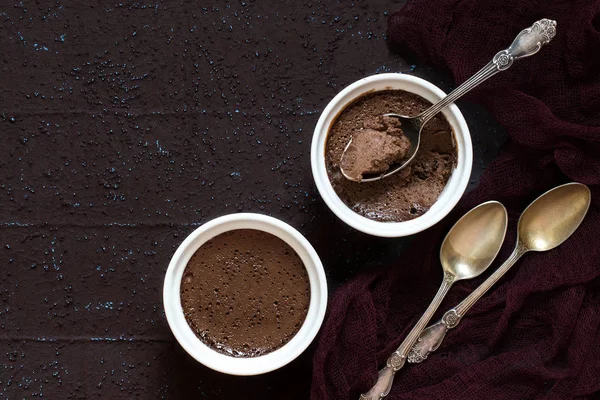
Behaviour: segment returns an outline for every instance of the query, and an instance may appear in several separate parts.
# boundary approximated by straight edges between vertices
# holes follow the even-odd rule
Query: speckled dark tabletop
[[[312,242],[326,267],[331,291],[359,271],[396,259],[409,240],[372,238],[354,231],[335,218],[317,194],[310,169],[309,153],[312,131],[322,109],[339,90],[359,78],[381,72],[408,72],[431,80],[447,91],[453,83],[387,49],[385,38],[386,15],[400,8],[403,1],[376,0],[349,2],[291,1],[214,1],[197,3],[182,1],[61,1],[3,0],[0,5],[0,264],[0,397],[9,399],[39,397],[55,399],[80,398],[307,399],[310,387],[312,348],[283,369],[263,376],[242,378],[218,374],[198,364],[176,344],[165,320],[161,297],[164,272],[177,245],[197,226],[217,216],[240,211],[266,213],[292,224]],[[505,135],[480,108],[460,102],[474,136],[475,160],[472,184],[496,152]]]

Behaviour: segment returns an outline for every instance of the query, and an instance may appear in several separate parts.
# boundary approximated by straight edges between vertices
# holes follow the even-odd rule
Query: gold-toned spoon
[[[445,313],[440,321],[424,330],[409,354],[408,359],[409,363],[419,363],[426,359],[430,352],[437,350],[449,329],[456,327],[464,315],[516,262],[525,253],[531,251],[548,251],[558,246],[571,236],[581,223],[587,212],[591,202],[591,193],[587,186],[577,183],[571,183],[554,188],[540,196],[526,208],[519,219],[516,245],[514,251],[504,263],[484,282],[464,300],[459,304]]]
[[[443,282],[430,305],[399,347],[388,359],[385,366],[379,372],[378,380],[368,393],[361,395],[360,399],[367,400],[381,399],[387,395],[391,388],[395,372],[404,366],[408,353],[426,325],[453,284],[460,280],[474,278],[486,270],[495,258],[499,251],[504,240],[508,219],[506,209],[500,202],[490,201],[473,208],[458,221],[447,234],[442,244],[440,252],[440,259],[444,273]]]

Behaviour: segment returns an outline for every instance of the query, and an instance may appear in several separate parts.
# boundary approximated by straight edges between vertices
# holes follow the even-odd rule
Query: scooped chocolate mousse
[[[353,133],[352,139],[340,162],[340,167],[346,175],[359,183],[366,174],[378,174],[386,172],[392,164],[401,162],[407,155],[411,147],[411,143],[401,130],[399,119],[392,117],[379,116],[366,119],[363,123],[363,128]]]
[[[202,342],[219,352],[236,357],[254,357],[272,352],[287,343],[299,330],[306,317],[310,300],[310,290],[307,272],[298,254],[286,243],[274,235],[259,230],[242,229],[226,232],[209,240],[194,253],[185,269],[180,291],[182,307],[187,322]]]
[[[401,90],[383,90],[369,93],[358,98],[341,111],[330,127],[326,145],[325,158],[329,178],[336,193],[345,204],[359,214],[373,220],[387,222],[400,222],[416,218],[429,210],[441,194],[455,166],[457,153],[451,128],[441,113],[430,120],[422,130],[420,147],[413,161],[401,171],[382,180],[371,182],[355,182],[344,177],[340,169],[342,160],[344,173],[352,177],[362,178],[365,174],[375,174],[387,171],[391,164],[402,162],[410,149],[410,144],[403,134],[398,119],[382,115],[389,113],[396,113],[406,115],[417,115],[432,105],[420,96]],[[351,137],[352,141],[343,159],[343,152]]]

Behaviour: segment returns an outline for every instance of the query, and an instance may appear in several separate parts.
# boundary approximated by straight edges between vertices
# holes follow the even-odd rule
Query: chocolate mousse
[[[378,174],[386,172],[392,164],[401,162],[408,154],[411,148],[411,144],[400,128],[400,121],[395,117],[378,116],[366,119],[363,123],[363,128],[353,133],[352,139],[345,152],[340,162],[340,167],[348,178],[360,182],[365,175],[372,174]]]
[[[406,115],[418,115],[432,104],[419,96],[402,90],[384,90],[369,93],[358,98],[339,113],[330,128],[326,146],[325,159],[329,178],[336,193],[345,204],[359,214],[373,220],[387,222],[399,222],[413,219],[427,212],[442,192],[455,166],[457,153],[451,128],[441,113],[434,117],[423,127],[419,149],[413,161],[401,171],[382,180],[371,182],[353,182],[342,175],[340,165],[343,160],[344,173],[350,176],[360,177],[365,174],[385,172],[391,164],[402,161],[410,149],[408,140],[402,133],[397,118],[381,116],[390,112]],[[352,141],[343,159],[342,154],[351,137]]]
[[[187,322],[202,342],[221,353],[236,357],[255,357],[274,351],[289,341],[299,330],[307,314],[310,298],[310,290],[307,272],[298,254],[287,243],[273,235],[259,230],[241,229],[223,233],[206,242],[194,253],[185,269],[181,285],[181,303]]]

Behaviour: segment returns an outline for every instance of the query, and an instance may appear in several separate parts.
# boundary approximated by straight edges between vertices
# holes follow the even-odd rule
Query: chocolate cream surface
[[[350,154],[352,158],[348,161],[344,159],[344,170],[348,175],[348,169],[356,176],[366,173],[383,173],[393,162],[400,162],[406,155],[408,148],[398,120],[392,117],[382,117],[388,113],[396,113],[406,115],[417,115],[429,107],[430,103],[420,96],[401,90],[385,90],[368,93],[358,98],[340,112],[330,127],[326,146],[325,159],[329,178],[335,191],[345,204],[359,214],[373,220],[387,222],[399,222],[413,219],[427,212],[442,192],[455,166],[457,156],[452,129],[441,113],[427,123],[422,130],[420,147],[413,161],[401,171],[387,178],[373,182],[354,182],[344,177],[339,169],[343,151],[351,138],[358,139],[355,151],[350,146],[345,158]],[[373,135],[370,139],[367,135]]]
[[[363,128],[355,132],[340,162],[340,166],[346,175],[359,183],[365,175],[385,173],[392,164],[402,162],[410,152],[411,144],[400,127],[400,122],[396,117],[382,116],[368,118],[363,121]]]
[[[224,354],[236,357],[254,357],[272,352],[287,343],[299,330],[306,317],[310,300],[310,290],[307,272],[299,256],[288,244],[274,235],[259,230],[241,229],[223,233],[208,241],[195,252],[185,269],[180,292],[182,305],[186,320],[198,337],[208,346]]]

